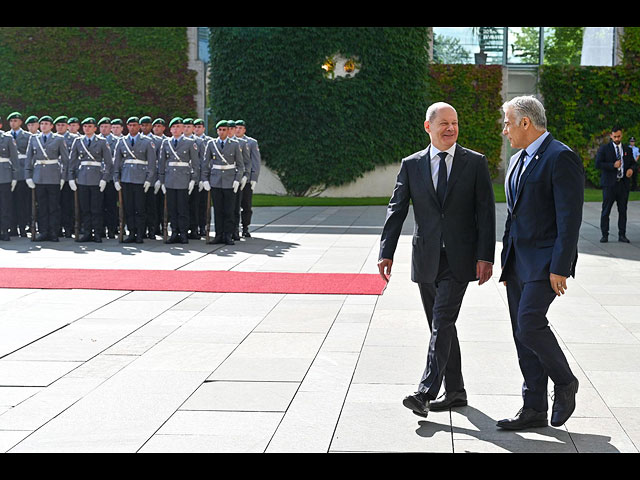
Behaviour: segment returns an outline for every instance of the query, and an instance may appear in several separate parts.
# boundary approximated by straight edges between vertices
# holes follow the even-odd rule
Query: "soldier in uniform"
[[[155,189],[149,189],[145,194],[145,237],[151,239],[155,239],[157,234],[161,234],[161,231],[156,231],[159,221],[157,217],[156,198],[156,194]],[[152,131],[153,126],[151,117],[147,116],[140,117],[140,123],[141,135],[150,139],[154,144],[157,155],[162,142],[159,138],[155,137]],[[157,177],[150,182],[154,185],[157,179]]]
[[[60,193],[60,225],[64,231],[61,230],[57,235],[71,238],[74,227],[75,205],[73,192],[68,183],[65,183]],[[63,136],[68,152],[73,142],[79,135],[70,133],[68,126],[68,117],[63,115],[56,118],[54,121],[55,128],[58,134]]]
[[[53,118],[47,115],[39,119],[41,133],[31,136],[29,141],[25,166],[26,183],[30,188],[35,189],[38,208],[37,218],[39,234],[35,237],[37,241],[50,241],[57,242],[60,225],[60,192],[64,185],[67,174],[69,160],[67,147],[63,136],[52,132],[53,124]]]
[[[94,242],[100,243],[102,239],[103,225],[103,193],[112,174],[113,165],[111,152],[104,137],[96,134],[96,121],[92,116],[81,121],[84,134],[75,140],[72,146],[70,155],[69,181],[74,191],[77,187],[81,219],[81,226],[83,233],[76,241],[86,242],[92,239],[92,229]]]
[[[25,124],[29,133],[33,135],[36,134],[40,133],[39,128],[39,120],[37,116],[33,115],[31,115],[25,120]]]
[[[207,203],[208,196],[206,191],[203,193],[203,182],[199,181],[198,187],[199,195],[197,211],[198,236],[203,237],[206,235]],[[213,138],[205,134],[205,125],[203,119],[198,118],[194,120],[194,135],[202,142],[198,145],[201,147],[201,164],[204,157],[204,151],[207,144]]]
[[[103,226],[101,232],[101,236],[113,239],[118,231],[118,195],[115,189],[112,175],[105,180],[107,182],[102,195],[103,209],[102,220],[103,218]],[[112,130],[112,120],[108,117],[102,117],[97,124],[100,132],[95,136],[102,138],[106,141],[111,153],[112,159],[115,146],[118,138],[113,135]],[[112,167],[111,172],[114,172]]]
[[[143,243],[145,228],[145,195],[157,173],[157,156],[154,143],[148,138],[139,134],[140,126],[138,117],[130,117],[127,121],[128,135],[121,138],[115,146],[114,163],[114,186],[117,192],[122,189],[126,221],[130,234],[124,239],[124,243]]]
[[[0,133],[0,240],[5,241],[10,240],[9,230],[10,226],[12,209],[12,195],[17,183],[18,153],[16,142],[10,133]]]
[[[24,169],[25,165],[27,147],[31,134],[22,129],[22,115],[18,112],[13,112],[7,118],[11,128],[8,133],[12,136],[16,143],[18,151],[18,159],[16,167],[16,178],[17,182],[12,194],[12,205],[13,203],[11,226],[11,234],[23,237],[27,237],[27,228],[30,223],[31,213],[31,205],[30,190],[27,186],[25,180],[25,173]]]
[[[160,182],[156,182],[154,186],[156,218],[157,222],[155,230],[157,234],[162,235],[163,231],[164,209],[164,193],[162,192]],[[156,118],[152,123],[152,132],[157,142],[159,139],[159,146],[156,142],[156,148],[158,153],[164,139],[170,138],[165,135],[164,132],[166,128],[166,124],[163,118]]]
[[[76,117],[69,117],[68,120],[68,131],[70,135],[74,135],[79,136],[81,135],[80,130],[81,126],[80,124],[80,120]]]
[[[249,230],[249,226],[251,222],[252,212],[252,200],[253,192],[257,183],[261,164],[261,159],[260,152],[257,140],[246,135],[246,123],[242,120],[236,120],[236,137],[241,141],[246,141],[246,145],[244,149],[249,152],[250,162],[251,167],[248,177],[250,188],[245,188],[242,194],[241,205],[242,237],[251,237]]]
[[[189,196],[189,232],[188,237],[191,239],[196,239],[200,238],[199,231],[200,205],[200,200],[202,188],[200,188],[200,183],[198,180],[198,188],[193,191]],[[201,138],[197,137],[195,134],[195,121],[191,118],[185,118],[184,123],[185,129],[184,136],[195,141],[198,148],[199,158],[199,163],[203,162],[202,161],[205,146]]]
[[[207,192],[211,190],[214,210],[214,217],[215,235],[213,243],[225,243],[230,246],[235,244],[233,239],[234,223],[233,214],[234,210],[236,193],[239,187],[242,172],[237,165],[242,162],[242,154],[239,143],[227,139],[227,120],[218,121],[216,126],[218,137],[209,141],[206,146],[203,159],[200,178],[203,182],[203,187]]]
[[[240,229],[240,214],[243,191],[247,183],[251,168],[249,151],[245,148],[246,146],[245,142],[241,142],[236,136],[236,131],[237,127],[234,120],[228,120],[228,137],[230,140],[239,144],[242,155],[238,167],[242,173],[240,181],[240,185],[236,196],[234,208],[234,230],[232,236],[235,241],[240,239],[239,231]]]
[[[166,243],[188,243],[189,210],[189,196],[193,192],[196,181],[200,175],[200,155],[195,140],[188,138],[184,135],[184,127],[183,120],[179,117],[175,117],[170,121],[169,126],[172,137],[164,140],[161,148],[158,172],[158,180],[167,199],[167,205],[172,232],[171,236]]]

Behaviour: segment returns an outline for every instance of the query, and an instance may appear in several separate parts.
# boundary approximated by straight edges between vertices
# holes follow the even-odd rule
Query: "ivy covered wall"
[[[146,115],[168,118],[178,115],[184,116],[197,114],[194,96],[197,90],[195,72],[188,69],[188,42],[185,27],[2,27],[0,31],[0,58],[2,62],[0,81],[0,113],[6,120],[6,115],[15,110],[27,115],[75,116],[82,119],[87,116],[121,118]]]

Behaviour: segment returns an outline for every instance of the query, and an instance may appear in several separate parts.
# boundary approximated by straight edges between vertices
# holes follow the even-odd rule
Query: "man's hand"
[[[492,275],[492,264],[488,262],[482,261],[477,261],[476,272],[476,277],[479,281],[478,285],[482,285],[490,279]]]
[[[566,283],[567,277],[565,277],[551,273],[550,276],[550,280],[551,288],[553,289],[557,296],[564,294],[568,287]]]
[[[628,169],[626,172],[626,177],[629,178],[633,175],[633,171],[632,169]]]
[[[387,259],[383,258],[378,261],[378,264],[379,272],[382,278],[388,283],[390,278],[391,270],[393,262],[391,259]]]
[[[618,159],[615,163],[614,161],[614,166],[616,169],[620,167],[621,163],[620,159],[619,161]]]

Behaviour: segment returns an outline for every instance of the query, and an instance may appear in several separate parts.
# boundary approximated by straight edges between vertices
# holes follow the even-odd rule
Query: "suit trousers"
[[[432,400],[436,399],[442,384],[444,380],[445,392],[452,392],[459,391],[464,389],[461,366],[461,353],[455,323],[469,282],[459,282],[453,276],[448,263],[446,252],[442,250],[440,254],[440,259],[438,273],[434,283],[418,283],[424,309],[427,317],[431,333],[426,366],[418,390],[426,394]]]
[[[241,204],[242,211],[241,212],[242,230],[247,232],[251,222],[252,214],[252,203],[253,191],[249,183],[244,189]]]
[[[109,229],[109,232],[115,234],[117,228],[119,223],[119,215],[117,201],[118,203],[118,193],[115,189],[113,181],[108,181],[103,194],[103,221],[104,227]]]
[[[0,186],[0,233],[7,233],[10,227],[12,208],[12,200],[11,183],[2,183]]]
[[[37,215],[38,231],[43,234],[47,234],[51,236],[57,236],[60,228],[61,217],[60,206],[60,196],[61,192],[59,184],[36,184]]]
[[[11,224],[13,229],[19,228],[20,232],[24,232],[26,227],[29,226],[31,218],[31,189],[29,188],[24,180],[19,180],[12,194],[13,198],[12,197],[13,208]]]
[[[227,189],[221,188],[211,188],[214,211],[214,226],[216,236],[233,233],[235,228],[234,219],[234,210],[237,193],[236,195],[231,188]]]
[[[145,231],[145,220],[146,212],[145,210],[146,202],[143,184],[121,183],[122,188],[124,207],[124,212],[127,226],[130,236],[134,234],[142,239]]]
[[[522,393],[525,408],[531,408],[540,412],[548,410],[547,387],[549,377],[557,385],[566,385],[575,379],[564,354],[550,328],[546,315],[549,308],[556,295],[551,287],[548,279],[536,281],[523,282],[518,275],[517,250],[510,253],[515,256],[515,267],[509,267],[505,274],[509,309],[519,365],[524,379]]]
[[[173,189],[167,188],[166,191],[168,215],[172,230],[172,234],[176,232],[183,235],[187,235],[189,224],[189,195],[187,189]]]
[[[613,186],[607,187],[602,187],[603,198],[600,227],[603,236],[607,236],[609,232],[609,218],[614,202],[617,204],[618,214],[618,231],[621,236],[626,234],[627,214],[627,206],[629,194],[629,189],[623,179]]]
[[[96,235],[102,236],[103,222],[103,193],[99,191],[99,186],[78,185],[78,200],[80,209],[81,229],[84,233],[90,233],[92,229]]]
[[[70,187],[68,182],[66,180],[60,193],[60,223],[66,233],[73,232],[74,228],[75,207],[74,194]]]

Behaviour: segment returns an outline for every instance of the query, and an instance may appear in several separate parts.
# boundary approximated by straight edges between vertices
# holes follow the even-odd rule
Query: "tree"
[[[460,40],[458,38],[446,36],[444,35],[434,34],[433,49],[433,63],[440,64],[458,64],[469,63],[471,59],[471,53],[460,44]]]

